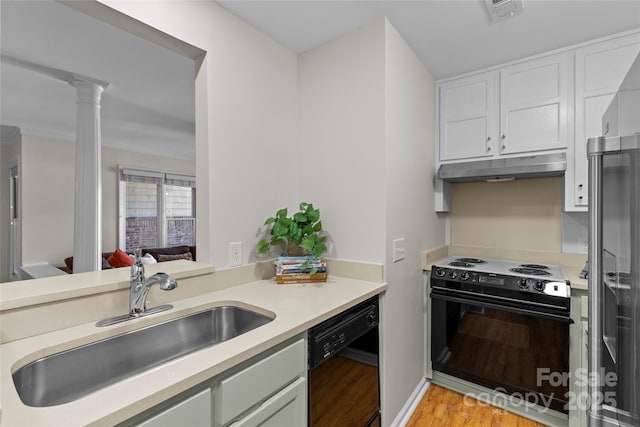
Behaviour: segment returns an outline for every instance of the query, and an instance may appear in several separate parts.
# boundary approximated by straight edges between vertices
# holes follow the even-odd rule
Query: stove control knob
[[[457,276],[457,272],[453,270],[449,271],[449,276],[451,279],[455,279]]]
[[[517,283],[518,283],[519,288],[523,289],[527,289],[528,288],[528,284],[526,279],[524,278],[520,278]]]
[[[439,268],[435,270],[435,275],[439,277],[444,277],[445,275],[445,271],[442,269]]]
[[[544,291],[546,286],[545,287],[545,282],[538,280],[535,284],[535,289],[542,292]]]
[[[465,281],[469,279],[470,275],[467,271],[462,271],[464,272],[461,272],[459,277],[460,277],[461,280]]]

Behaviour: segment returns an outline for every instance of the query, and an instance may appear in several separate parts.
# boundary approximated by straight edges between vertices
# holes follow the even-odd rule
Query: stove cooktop
[[[498,274],[510,276],[538,278],[544,279],[547,281],[566,281],[567,277],[562,267],[557,265],[548,264],[520,262],[491,259],[484,259],[468,257],[457,256],[448,258],[441,262],[437,263],[434,267],[444,267],[462,270],[474,271],[480,273]]]
[[[476,292],[484,294],[502,294],[516,291],[516,297],[532,298],[544,294],[550,296],[565,298],[570,298],[570,284],[562,267],[558,265],[509,261],[492,259],[485,259],[457,256],[448,258],[434,265],[431,274],[432,279],[437,281],[436,286],[463,289],[467,292]],[[531,294],[526,297],[522,292]]]

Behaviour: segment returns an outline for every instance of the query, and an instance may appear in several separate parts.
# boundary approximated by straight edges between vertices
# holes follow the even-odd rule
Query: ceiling
[[[640,27],[640,0],[523,0],[524,12],[504,21],[491,24],[484,0],[361,0],[357,1],[335,0],[218,0],[221,5],[296,53],[300,54],[338,36],[386,16],[430,71],[436,80],[511,61],[535,54],[627,30]]]
[[[62,79],[69,74],[76,74],[108,83],[101,100],[102,145],[109,147],[187,159],[195,159],[195,64],[192,60],[51,0],[21,1],[1,0],[0,45],[0,122],[5,136],[18,126],[24,134],[61,140],[75,141],[76,105],[76,89]]]
[[[195,66],[193,61],[51,0],[1,0],[0,42],[2,57],[0,61],[0,125],[19,127],[26,133],[70,140],[75,140],[75,88],[53,76],[58,72],[79,74],[109,83],[102,96],[102,142],[105,146],[193,159],[195,150],[194,117]],[[409,1],[359,0],[220,0],[219,4],[299,55],[327,41],[386,16],[415,52],[437,80],[603,36],[640,27],[640,0],[524,0],[524,11],[511,19],[491,24],[483,0],[417,0]],[[3,134],[13,129],[3,127]]]

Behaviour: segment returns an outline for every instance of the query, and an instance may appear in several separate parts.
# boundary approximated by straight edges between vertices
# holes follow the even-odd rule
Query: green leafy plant
[[[278,210],[275,216],[267,218],[264,225],[271,225],[270,236],[270,240],[264,239],[260,240],[257,247],[259,253],[264,253],[268,251],[271,246],[281,245],[288,240],[298,245],[309,253],[311,258],[316,258],[327,250],[325,243],[327,236],[320,236],[319,233],[322,229],[319,209],[314,208],[310,203],[302,202],[299,206],[299,211],[289,217],[287,208]]]

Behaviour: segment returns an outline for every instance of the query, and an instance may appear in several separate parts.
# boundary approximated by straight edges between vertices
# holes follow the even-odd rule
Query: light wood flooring
[[[480,402],[474,399],[467,398],[463,395],[439,386],[431,384],[406,426],[407,427],[528,427],[545,427],[544,425],[514,414],[503,409]]]

